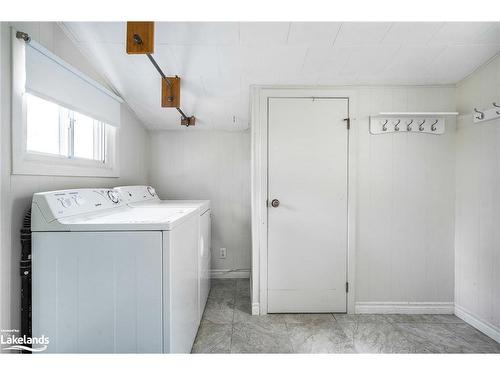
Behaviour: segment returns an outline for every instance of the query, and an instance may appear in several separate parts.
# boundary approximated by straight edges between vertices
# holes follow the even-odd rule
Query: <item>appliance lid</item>
[[[138,207],[133,208],[127,207],[115,211],[104,214],[91,216],[80,216],[63,218],[58,221],[64,224],[68,225],[91,224],[114,224],[119,225],[128,224],[132,225],[137,224],[173,224],[184,219],[197,211],[195,208],[186,207],[182,208]]]
[[[149,200],[147,201],[137,202],[129,204],[132,207],[158,207],[156,206],[165,207],[194,207],[199,210],[199,214],[201,215],[210,209],[210,200]]]

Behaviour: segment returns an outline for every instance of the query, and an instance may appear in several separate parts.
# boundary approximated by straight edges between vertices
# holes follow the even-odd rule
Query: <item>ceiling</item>
[[[179,75],[182,81],[181,107],[188,115],[193,114],[197,117],[196,129],[211,129],[241,130],[249,127],[249,86],[254,84],[319,85],[396,85],[455,84],[491,58],[500,51],[500,23],[384,23],[380,22],[310,23],[293,22],[289,23],[193,23],[157,22],[155,26],[155,59],[167,75]],[[67,22],[63,25],[83,53],[94,63],[96,68],[119,93],[149,129],[179,129],[179,114],[173,109],[160,108],[160,77],[145,55],[127,55],[125,51],[126,22]]]

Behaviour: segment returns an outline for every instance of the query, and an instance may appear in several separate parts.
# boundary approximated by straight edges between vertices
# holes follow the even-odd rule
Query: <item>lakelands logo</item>
[[[48,346],[49,342],[49,338],[44,335],[37,337],[17,336],[18,330],[0,330],[0,346],[8,345],[1,350],[6,351],[20,351],[24,350],[32,352],[42,352],[46,350]]]

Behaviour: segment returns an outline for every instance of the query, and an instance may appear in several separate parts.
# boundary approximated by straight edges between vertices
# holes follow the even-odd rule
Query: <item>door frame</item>
[[[347,281],[349,285],[349,290],[347,294],[347,313],[354,313],[355,297],[356,205],[357,186],[356,182],[357,148],[356,135],[358,130],[356,124],[357,93],[355,89],[347,87],[262,86],[251,86],[251,203],[252,247],[251,261],[252,265],[251,283],[252,315],[266,315],[268,310],[268,232],[267,211],[268,181],[268,106],[269,98],[315,98],[348,99],[348,115],[350,119],[350,129],[348,133],[347,178],[348,209],[347,226]]]

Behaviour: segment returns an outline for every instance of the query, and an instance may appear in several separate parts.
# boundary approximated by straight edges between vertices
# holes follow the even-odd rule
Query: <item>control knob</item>
[[[71,206],[71,200],[68,198],[60,198],[59,200],[61,204],[64,208],[67,208]]]
[[[152,197],[155,197],[156,193],[154,188],[150,186],[149,187],[148,185],[147,190]]]
[[[117,193],[111,190],[109,190],[107,194],[110,200],[115,204],[119,202],[119,197]]]
[[[80,206],[84,204],[85,202],[85,201],[82,197],[78,196],[75,196],[73,197],[75,202],[77,206]]]

